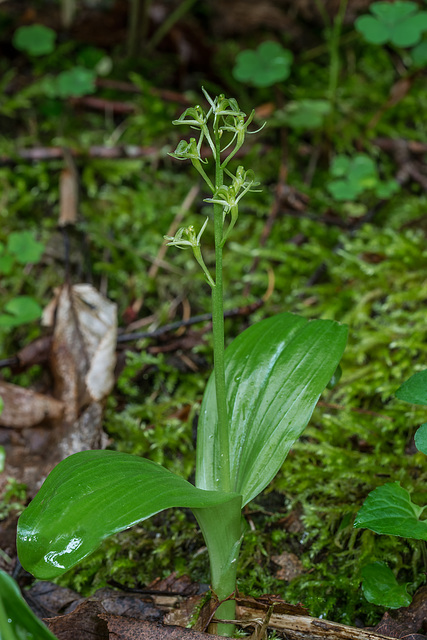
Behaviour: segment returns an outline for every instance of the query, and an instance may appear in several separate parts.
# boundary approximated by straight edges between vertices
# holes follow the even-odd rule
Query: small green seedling
[[[392,482],[379,487],[369,494],[357,515],[354,525],[357,528],[367,528],[378,534],[392,535],[401,537],[427,541],[427,521],[420,519],[426,507],[421,507],[413,503],[409,492],[397,482]],[[406,586],[397,584],[391,571],[388,573],[377,565],[386,566],[381,563],[375,563],[362,574],[364,592],[369,594],[368,601],[392,608],[410,605],[411,598],[406,593]],[[427,369],[415,374],[404,383],[396,392],[396,398],[414,404],[427,405]],[[415,443],[418,450],[427,455],[427,422],[417,430],[415,437]],[[390,590],[390,595],[382,585],[388,583]],[[402,605],[402,600],[408,601]]]
[[[7,275],[11,273],[16,263],[22,265],[38,263],[41,258],[45,248],[44,245],[36,240],[31,232],[27,231],[11,232],[7,240],[6,246],[0,242],[0,273]]]
[[[63,98],[84,96],[95,92],[97,75],[104,75],[111,70],[111,60],[101,50],[88,46],[85,52],[84,48],[77,57],[79,64],[60,72],[57,76],[46,75],[41,81],[40,85],[44,93],[50,98]],[[14,34],[13,43],[17,49],[31,56],[39,57],[53,53],[55,49],[56,32],[42,25],[21,26]]]
[[[238,53],[236,57],[236,61],[233,71],[233,75],[238,81],[258,87],[269,87],[288,78],[293,60],[293,55],[290,51],[283,48],[279,43],[272,41],[265,41],[258,46],[256,50],[245,50]]]
[[[168,238],[168,244],[182,249],[191,248],[212,292],[214,369],[205,390],[198,423],[195,485],[150,460],[109,450],[84,451],[69,457],[56,466],[19,520],[17,543],[21,564],[36,577],[49,579],[62,574],[96,549],[105,538],[168,508],[183,507],[192,509],[204,536],[210,559],[212,590],[222,604],[216,612],[217,617],[228,620],[235,618],[234,593],[239,552],[246,529],[241,509],[265,489],[278,472],[295,440],[301,435],[321,394],[336,370],[345,347],[347,328],[331,320],[310,320],[288,313],[282,313],[252,325],[224,349],[223,277],[222,266],[223,249],[239,216],[239,206],[243,197],[257,186],[253,172],[241,165],[231,171],[230,162],[242,146],[255,112],[246,115],[235,100],[221,95],[213,99],[205,92],[208,110],[198,105],[187,109],[173,124],[190,127],[198,132],[198,139],[181,140],[172,156],[182,161],[189,160],[204,180],[210,195],[204,201],[213,205],[213,218],[208,216],[198,232],[192,226],[179,229],[175,236]],[[204,262],[201,239],[208,225],[213,226],[215,250],[214,269]],[[227,637],[234,632],[231,624],[219,623],[216,632]],[[211,161],[201,155],[203,142],[211,148]]]
[[[375,162],[367,154],[357,154],[352,157],[341,155],[336,156],[333,160],[330,171],[334,179],[327,184],[327,189],[334,199],[338,201],[354,201],[365,192],[370,191],[380,198],[387,198],[394,194],[399,188],[398,183],[393,179],[385,181],[380,180]]]
[[[12,232],[8,237],[6,245],[0,242],[0,274],[9,275],[20,265],[35,264],[39,262],[43,253],[45,248],[43,244],[37,241],[30,231],[21,231],[19,232]],[[42,309],[36,300],[29,296],[16,296],[3,305],[0,314],[0,327],[10,328],[34,321],[40,317],[42,313]]]
[[[62,72],[56,77],[56,81],[54,85],[54,94],[61,98],[74,97],[78,97],[90,94],[95,92],[95,88],[96,73],[93,69],[89,69],[81,66],[75,66],[70,69]]]
[[[392,3],[383,1],[372,3],[369,8],[372,15],[364,15],[357,18],[355,22],[355,27],[364,37],[368,42],[379,45],[390,44],[400,47],[408,47],[413,46],[420,42],[422,35],[427,29],[427,11],[421,11],[416,2],[398,0]]]

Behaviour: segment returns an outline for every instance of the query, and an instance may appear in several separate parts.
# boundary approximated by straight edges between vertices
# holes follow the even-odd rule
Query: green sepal
[[[62,574],[95,550],[103,540],[113,534],[128,528],[167,508],[182,507],[201,510],[226,504],[236,498],[235,494],[205,491],[197,488],[182,478],[151,461],[133,455],[104,450],[80,452],[65,459],[54,468],[31,503],[19,518],[17,537],[18,554],[23,567],[38,578],[50,579]]]

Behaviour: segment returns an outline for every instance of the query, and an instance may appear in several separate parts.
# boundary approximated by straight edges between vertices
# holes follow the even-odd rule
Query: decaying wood
[[[337,623],[306,616],[273,613],[270,618],[268,625],[269,629],[283,632],[288,640],[389,640],[390,636],[381,635],[369,630],[352,627]],[[251,621],[256,621],[262,624],[263,617],[260,612],[250,607],[244,607],[238,606],[238,610],[239,618],[246,622]]]
[[[194,628],[186,628],[195,611],[199,610],[204,594],[200,594],[200,584],[192,583],[188,576],[177,577],[172,573],[167,579],[158,579],[143,589],[114,590],[107,588],[100,589],[91,597],[83,599],[74,591],[46,582],[38,583],[25,593],[25,597],[35,611],[44,618],[51,630],[55,632],[60,640],[85,640],[93,637],[99,640],[155,640],[198,640],[218,637],[202,631],[218,603],[212,598],[205,603]],[[420,640],[426,637],[416,633],[424,626],[427,588],[423,587],[417,591],[410,606],[385,615],[377,630],[357,628],[311,617],[303,606],[286,603],[280,596],[267,595],[256,598],[239,594],[236,598],[238,619],[232,622],[249,631],[253,628],[252,640],[261,640],[266,630],[278,632],[285,640],[388,640],[392,638],[416,637]]]

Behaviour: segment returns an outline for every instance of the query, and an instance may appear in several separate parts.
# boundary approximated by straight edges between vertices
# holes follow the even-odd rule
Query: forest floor
[[[76,450],[103,447],[147,457],[191,481],[194,477],[197,419],[204,388],[212,367],[209,285],[190,253],[165,246],[164,236],[172,236],[181,225],[199,227],[209,213],[205,190],[190,166],[169,156],[183,133],[171,124],[186,108],[205,101],[201,89],[236,98],[246,114],[256,109],[252,129],[265,128],[247,139],[236,160],[254,171],[262,192],[247,194],[224,258],[226,336],[227,344],[250,324],[283,311],[344,322],[349,326],[349,342],[341,364],[342,378],[322,395],[309,424],[269,488],[243,510],[248,526],[239,563],[238,589],[249,597],[276,594],[274,615],[285,615],[282,602],[306,607],[298,613],[395,637],[425,638],[425,542],[353,528],[354,519],[369,492],[386,482],[399,481],[417,505],[427,504],[426,459],[414,446],[414,430],[425,421],[425,409],[395,399],[397,387],[426,365],[427,108],[425,42],[421,30],[410,45],[368,43],[354,21],[371,3],[328,3],[296,3],[291,12],[286,2],[262,3],[262,10],[236,0],[220,3],[182,3],[181,15],[162,2],[152,1],[144,43],[133,41],[125,2],[91,8],[84,3],[66,29],[50,3],[0,2],[0,297],[0,395],[4,404],[0,419],[0,445],[6,457],[0,481],[0,568],[12,574],[22,588],[34,585],[31,576],[18,567],[15,540],[17,518],[55,463]],[[158,625],[165,610],[207,589],[209,570],[206,548],[190,512],[172,510],[107,539],[97,551],[53,584],[36,583],[26,596],[42,618],[64,615],[74,608],[70,632],[51,625],[58,637],[93,637],[74,626],[84,619],[98,637],[161,637],[159,629],[135,636],[132,627],[112,632],[124,610]],[[93,292],[119,320],[117,337],[96,402],[88,403],[78,381],[87,373],[81,355],[82,320],[76,320],[73,309],[83,306],[85,291]],[[393,611],[367,600],[361,585],[363,566],[385,561],[413,598],[411,606]],[[18,28],[42,23],[56,34],[55,42],[41,53],[15,37]],[[278,75],[257,47],[268,40],[293,53]],[[261,624],[246,632],[261,640],[271,600],[259,603]],[[61,294],[72,301],[61,325],[54,312]],[[206,230],[205,262],[213,262],[213,233]],[[299,637],[272,625],[277,637]],[[238,69],[237,53],[252,50]],[[117,586],[126,592],[116,609]],[[98,622],[101,608],[111,621]]]

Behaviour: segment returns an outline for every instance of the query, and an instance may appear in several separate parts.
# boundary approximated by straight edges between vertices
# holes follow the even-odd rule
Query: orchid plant
[[[188,108],[173,124],[189,126],[199,132],[198,137],[180,141],[171,157],[190,161],[206,183],[209,194],[205,201],[213,205],[213,225],[215,248],[215,263],[213,268],[205,263],[202,253],[203,232],[211,221],[208,216],[198,232],[192,227],[183,228],[167,240],[169,245],[184,249],[190,246],[212,290],[212,309],[214,368],[203,397],[198,424],[195,485],[150,460],[110,450],[83,451],[65,459],[53,469],[34,499],[20,517],[18,528],[18,552],[23,567],[41,579],[54,578],[71,568],[97,548],[104,539],[172,506],[191,508],[203,533],[210,559],[212,592],[220,602],[215,617],[223,621],[213,626],[217,634],[232,636],[235,613],[234,599],[239,551],[246,531],[241,509],[265,488],[279,471],[291,447],[304,429],[322,392],[333,376],[345,348],[347,328],[331,320],[309,320],[290,313],[282,313],[253,324],[224,349],[223,278],[222,258],[224,246],[239,218],[239,205],[243,197],[258,186],[253,172],[239,165],[232,173],[230,163],[242,146],[255,113],[245,114],[234,99],[221,95],[213,99],[204,91],[208,106],[206,110],[200,106]],[[210,149],[211,160],[202,157],[204,141]]]

